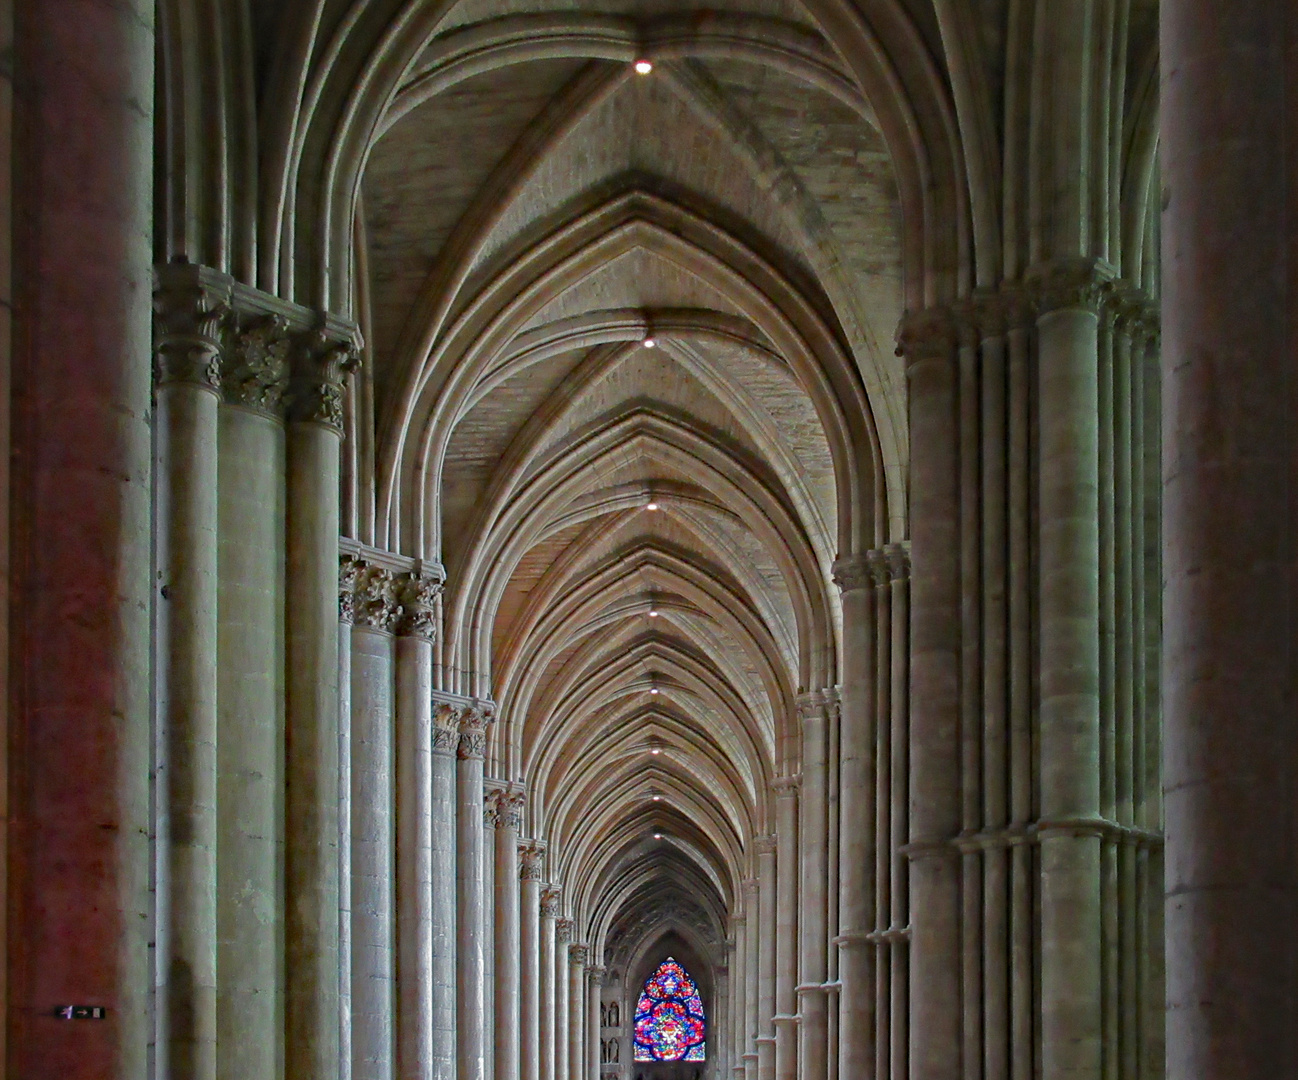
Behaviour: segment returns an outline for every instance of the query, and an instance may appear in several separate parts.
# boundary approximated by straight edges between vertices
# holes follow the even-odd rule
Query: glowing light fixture
[[[651,511],[657,511],[659,508],[659,504],[655,501],[651,501],[646,504],[646,510]]]
[[[663,838],[661,833],[655,833],[652,837],[656,840],[660,840]]]
[[[653,618],[658,617],[659,613],[656,609],[651,608],[648,613],[648,617]]]
[[[658,688],[652,687],[649,691],[650,695],[655,695],[659,693]],[[659,751],[655,750],[652,752],[656,753]]]
[[[655,339],[651,336],[642,339],[642,346],[647,349],[652,349],[656,347],[657,343]]]
[[[661,748],[656,747],[651,750],[651,755],[659,755],[661,752]],[[657,693],[657,691],[653,689],[652,693]]]
[[[654,801],[661,801],[661,796],[656,794],[652,797],[653,802]]]
[[[640,59],[635,62],[634,67],[635,72],[640,75],[647,75],[651,73],[653,69],[653,63],[647,59]]]

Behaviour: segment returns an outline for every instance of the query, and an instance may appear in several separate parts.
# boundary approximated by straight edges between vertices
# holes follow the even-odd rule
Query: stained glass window
[[[705,1061],[706,1019],[702,1002],[694,982],[684,967],[669,956],[647,980],[638,1001],[634,1019],[634,1060],[640,1062],[663,1061]]]

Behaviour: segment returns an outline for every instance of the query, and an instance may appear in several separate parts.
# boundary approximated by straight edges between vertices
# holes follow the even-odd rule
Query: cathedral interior
[[[0,0],[0,634],[6,733],[0,775],[2,1074],[26,1080],[1279,1080],[1298,1077],[1298,379],[1298,5],[1270,0],[270,0]]]

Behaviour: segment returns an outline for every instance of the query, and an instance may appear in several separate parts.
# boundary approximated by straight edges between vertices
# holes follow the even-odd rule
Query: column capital
[[[556,941],[560,944],[568,944],[571,940],[574,930],[575,925],[572,919],[560,917],[556,921]]]
[[[959,320],[949,306],[941,305],[905,314],[900,321],[896,338],[896,355],[907,359],[907,376],[912,369],[922,364],[937,361],[949,364],[953,362],[961,336]]]
[[[187,263],[167,263],[154,267],[153,299],[155,334],[154,380],[158,386],[183,383],[217,392],[221,385],[221,341],[223,324],[230,315],[232,282],[228,276],[205,266]]]
[[[484,792],[484,824],[487,828],[494,829],[499,828],[501,819],[500,808],[500,791],[495,789],[489,789]]]
[[[554,883],[543,883],[541,888],[540,911],[542,917],[558,919],[560,914],[561,886]]]
[[[386,568],[365,563],[356,579],[353,612],[354,625],[386,633],[393,633],[402,612],[398,601],[396,575]]]
[[[828,719],[831,713],[836,714],[840,704],[839,692],[837,687],[830,687],[819,690],[811,691],[800,694],[795,701],[799,717],[805,720],[817,716]]]
[[[1054,260],[1031,267],[1025,276],[1024,287],[1038,316],[1064,310],[1081,310],[1099,313],[1113,294],[1116,272],[1112,266],[1102,260],[1090,258]]]
[[[545,846],[541,841],[520,839],[518,846],[519,874],[520,881],[542,881],[545,850]]]
[[[341,432],[343,425],[342,399],[345,379],[360,363],[360,336],[353,325],[339,320],[326,318],[319,326],[296,336],[290,362],[290,379],[286,398],[288,419],[293,422],[318,424]]]
[[[790,798],[797,796],[801,783],[800,773],[778,777],[773,780],[770,786],[776,798]]]
[[[753,849],[755,854],[759,855],[775,854],[777,847],[777,837],[773,834],[762,834],[753,838]]]
[[[597,964],[588,964],[586,968],[586,973],[593,983],[601,986],[607,973],[607,967]]]
[[[517,831],[523,826],[523,808],[525,801],[525,793],[522,789],[511,786],[497,790],[498,811],[499,817],[497,823],[497,828],[508,828]]]
[[[901,581],[909,579],[911,570],[910,545],[908,541],[904,541],[887,545],[882,549],[890,578],[894,582]]]
[[[460,736],[456,754],[460,760],[479,760],[485,757],[485,730],[492,716],[484,704],[474,703],[462,706],[459,712],[458,723]]]
[[[411,571],[402,575],[397,580],[396,593],[401,609],[396,629],[399,636],[414,637],[431,642],[436,639],[436,602],[444,585],[440,579]]]
[[[364,561],[352,555],[344,554],[339,557],[339,621],[348,625],[354,624],[355,615],[356,587],[360,576],[365,567]]]
[[[226,402],[278,419],[282,416],[282,402],[289,380],[291,338],[287,318],[278,312],[250,316],[234,325],[229,336],[221,380],[221,388]]]
[[[846,593],[868,589],[872,583],[872,577],[870,561],[871,551],[842,556],[835,560],[832,567],[832,580],[842,593]]]
[[[586,944],[580,943],[573,943],[568,946],[570,964],[571,963],[585,966],[589,957],[589,948]]]
[[[442,701],[435,701],[433,707],[432,747],[434,753],[453,755],[457,752],[460,739],[459,727],[460,709],[452,704]]]

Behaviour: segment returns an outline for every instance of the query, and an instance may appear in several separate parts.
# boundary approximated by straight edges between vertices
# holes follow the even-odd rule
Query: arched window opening
[[[684,967],[672,957],[668,957],[647,979],[638,1001],[634,1019],[634,1060],[638,1062],[673,1061],[705,1061],[706,1017],[701,999],[694,981]]]

